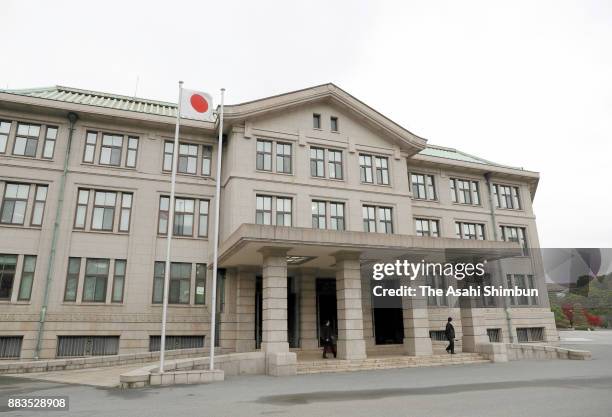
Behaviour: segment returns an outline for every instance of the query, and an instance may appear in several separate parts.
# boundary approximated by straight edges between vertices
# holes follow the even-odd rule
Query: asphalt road
[[[336,374],[313,375],[279,378],[263,376],[232,377],[221,383],[207,385],[131,390],[124,390],[54,383],[0,376],[0,412],[7,416],[42,416],[44,412],[9,411],[6,405],[9,396],[66,395],[70,397],[70,411],[50,411],[48,415],[91,416],[237,416],[429,416],[460,416],[583,417],[612,415],[612,331],[599,332],[563,332],[564,345],[593,351],[593,361],[556,360],[552,361],[522,361],[506,363],[430,368],[416,368]]]

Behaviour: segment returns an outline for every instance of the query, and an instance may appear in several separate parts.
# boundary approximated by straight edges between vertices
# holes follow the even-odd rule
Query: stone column
[[[336,261],[336,283],[338,318],[338,330],[337,353],[339,359],[362,359],[366,358],[366,352],[363,331],[363,319],[361,285],[360,260],[360,253],[351,251],[341,251],[334,254]]]
[[[317,326],[316,301],[316,274],[314,269],[303,268],[300,272],[300,334],[300,347],[303,349],[318,349]]]
[[[255,271],[251,268],[243,267],[239,267],[237,271],[238,288],[237,289],[237,304],[236,309],[237,319],[236,342],[236,352],[249,352],[255,350],[255,297],[256,275]]]
[[[263,257],[262,298],[262,339],[261,350],[266,353],[266,374],[276,376],[295,375],[297,370],[296,354],[289,351],[287,317],[287,269],[286,254],[290,248],[276,247],[264,247],[259,250]]]
[[[478,352],[478,345],[486,344],[490,344],[486,331],[486,325],[484,315],[484,310],[481,306],[481,302],[479,297],[465,296],[461,296],[459,299],[461,320],[463,337],[462,338],[462,352]],[[459,284],[463,288],[469,288],[471,284],[466,279]]]
[[[411,356],[424,356],[433,354],[431,339],[429,333],[429,313],[428,309],[427,298],[421,295],[419,285],[425,285],[421,280],[416,280],[411,282],[411,287],[416,288],[416,295],[412,297],[402,297],[404,333],[404,354]]]

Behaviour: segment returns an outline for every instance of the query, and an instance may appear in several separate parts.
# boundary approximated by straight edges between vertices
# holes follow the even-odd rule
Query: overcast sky
[[[56,84],[133,95],[139,78],[137,96],[176,102],[178,79],[184,80],[187,87],[213,92],[226,86],[228,103],[245,101],[328,82],[336,84],[431,143],[456,148],[497,162],[541,172],[541,178],[534,204],[542,247],[612,247],[612,0],[468,1],[263,1],[109,1],[49,1],[3,0],[0,8],[2,49],[0,84],[3,88],[27,88]]]

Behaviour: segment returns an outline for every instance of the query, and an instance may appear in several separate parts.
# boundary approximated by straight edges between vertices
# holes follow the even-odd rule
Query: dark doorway
[[[292,348],[298,347],[299,336],[298,319],[299,318],[297,297],[295,281],[294,277],[287,277],[287,322],[289,347]],[[261,349],[262,333],[263,289],[261,276],[257,276],[256,279],[255,304],[255,333],[256,349]]]
[[[374,319],[375,339],[376,345],[393,344],[402,344],[404,337],[403,312],[401,308],[374,308],[373,310]]]
[[[321,346],[321,329],[327,320],[329,320],[334,334],[337,338],[338,333],[337,320],[336,279],[317,278],[316,283],[316,298],[317,320],[317,332],[319,344]]]

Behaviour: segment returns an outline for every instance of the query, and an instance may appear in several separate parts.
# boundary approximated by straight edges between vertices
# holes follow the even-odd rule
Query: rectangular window
[[[192,174],[196,174],[197,167],[198,151],[198,146],[191,144],[186,144],[180,143],[179,148],[178,163],[177,172],[181,173]]]
[[[509,186],[497,184],[493,184],[493,190],[494,198],[497,208],[512,209],[521,210],[521,203],[519,195],[519,188],[515,186]]]
[[[8,138],[10,134],[11,125],[12,123],[8,121],[0,121],[0,153],[5,153],[8,141]]]
[[[19,123],[18,126],[13,149],[13,154],[21,156],[35,157],[36,155],[37,147],[40,134],[40,126],[32,124]]]
[[[166,350],[194,349],[199,348],[203,348],[205,336],[202,335],[198,336],[178,336],[174,335],[170,336],[166,335],[165,340],[165,346]],[[149,352],[156,352],[160,351],[161,345],[161,336],[150,336]]]
[[[415,174],[410,174],[411,178],[411,188],[415,199],[431,200],[435,200],[437,199],[435,190],[434,179],[433,175],[419,174]]]
[[[487,328],[487,333],[489,340],[489,342],[494,343],[498,343],[502,342],[501,335],[501,329],[499,328],[489,328],[488,330]]]
[[[428,287],[438,290],[443,290],[443,294],[441,296],[433,295],[428,295],[427,300],[429,306],[449,306],[449,301],[446,293],[448,286],[447,279],[443,276],[437,276],[431,275],[426,277],[426,282]]]
[[[128,232],[130,228],[130,224],[132,204],[132,193],[122,193],[121,207],[120,218],[119,231],[124,232]]]
[[[345,230],[345,224],[344,203],[330,202],[330,229],[342,231]]]
[[[513,274],[507,274],[507,288],[513,288],[515,287],[524,290],[537,289],[534,279],[533,275]],[[516,297],[512,296],[509,297],[511,305],[520,305],[524,306],[531,305],[537,305],[538,302],[537,297],[531,297],[524,295]]]
[[[15,274],[16,271],[17,257],[16,255],[6,255],[0,254],[0,300],[10,300],[11,298]]]
[[[18,301],[29,301],[31,297],[31,293],[32,289],[37,257],[32,255],[25,255],[23,259],[23,265],[20,285],[18,295]]]
[[[367,232],[376,232],[376,206],[370,206],[364,205],[362,208],[363,219],[364,231]]]
[[[191,270],[191,263],[171,263],[170,270],[168,303],[173,304],[189,304],[190,300]],[[155,262],[153,303],[163,303],[163,288],[165,269],[165,262]]]
[[[544,341],[544,327],[532,327],[530,328],[516,328],[518,343],[534,342],[540,342]]]
[[[481,240],[485,240],[484,225],[485,224],[460,222],[455,222],[456,230],[456,234],[458,238],[462,239]]]
[[[70,357],[118,355],[120,336],[58,336],[57,341],[57,357]]]
[[[113,229],[117,192],[95,191],[94,204],[91,228],[93,230],[112,231]]]
[[[452,202],[461,204],[480,205],[479,186],[478,181],[465,180],[461,179],[451,178],[450,181],[451,198]]]
[[[322,115],[314,113],[316,114],[313,114],[313,128],[316,129],[321,129],[321,116]]]
[[[212,146],[206,145],[205,144],[202,148],[203,153],[202,158],[202,175],[205,176],[211,176],[212,158]]]
[[[139,138],[135,137],[128,137],[128,141],[126,161],[126,167],[130,167],[132,168],[136,167],[137,158],[138,150]]]
[[[67,275],[65,288],[64,301],[72,302],[76,301],[77,295],[78,283],[80,271],[81,258],[70,257],[72,258],[69,258]]]
[[[208,237],[208,229],[209,207],[209,200],[199,200],[199,217],[198,232],[198,236],[203,237]]]
[[[416,236],[435,237],[439,237],[439,221],[430,219],[416,218],[415,221],[415,228]]]
[[[366,183],[373,183],[373,174],[372,157],[373,156],[369,155],[359,154],[360,172],[360,181]]]
[[[264,171],[272,171],[272,142],[268,141],[261,140],[257,140],[256,147],[256,169]]]
[[[282,173],[292,173],[292,148],[291,144],[285,143],[276,143],[276,171]]]
[[[389,183],[388,157],[379,157],[375,157],[377,183],[383,185],[388,185]]]
[[[169,209],[169,197],[162,196],[160,199],[159,211],[158,234],[166,234],[168,229]]]
[[[276,226],[292,226],[292,199],[284,197],[276,197]]]
[[[172,171],[173,157],[173,153],[174,143],[172,142],[166,141],[164,144],[164,150],[163,167],[163,171]]]
[[[392,209],[388,207],[378,207],[378,217],[379,225],[378,232],[382,233],[391,234],[393,233]]]
[[[32,213],[31,226],[41,226],[43,221],[44,212],[46,200],[47,196],[48,186],[44,185],[37,185],[36,188],[35,199]]]
[[[111,302],[116,303],[122,303],[123,301],[125,283],[126,269],[126,260],[115,260],[114,267],[114,272]]]
[[[1,223],[10,224],[23,225],[25,220],[25,216],[30,187],[28,184],[23,184],[7,183],[2,204],[2,212],[0,220]]]
[[[256,224],[267,225],[272,225],[272,196],[262,196],[258,195],[256,198]]]
[[[173,233],[177,236],[193,236],[194,214],[195,202],[193,199],[175,198],[174,222]]]
[[[329,149],[328,152],[328,162],[329,178],[336,179],[343,179],[343,174],[342,151],[337,150],[333,150]]]
[[[322,148],[310,147],[310,158],[311,176],[316,177],[325,177],[324,165],[325,167],[324,153],[324,149]]]
[[[52,159],[54,154],[55,145],[57,137],[58,128],[54,127],[46,126],[46,132],[45,139],[43,149],[43,153],[42,157],[46,159]]]
[[[106,302],[106,293],[109,270],[109,259],[87,259],[86,264],[85,275],[83,287],[82,302]]]
[[[312,227],[316,229],[326,229],[326,203],[323,201],[312,201]]]
[[[332,116],[330,118],[330,130],[333,132],[338,132],[339,130],[338,121],[338,117]]]
[[[77,206],[75,216],[74,229],[84,229],[86,222],[87,210],[89,199],[89,195],[90,191],[85,189],[79,189],[78,193]]]
[[[203,305],[205,302],[206,277],[207,268],[207,264],[196,264],[196,273],[195,292],[195,296],[194,303]]]
[[[21,351],[22,346],[23,336],[0,336],[0,359],[19,359]]]
[[[86,141],[85,145],[83,158],[83,162],[90,163],[94,162],[98,132],[88,131],[86,135]]]
[[[119,135],[111,134],[103,134],[101,148],[99,164],[106,165],[119,166],[121,163],[121,158],[123,143],[123,136]]]
[[[519,243],[523,250],[523,254],[526,255],[528,254],[528,244],[526,234],[526,230],[524,227],[504,226],[500,226],[501,237],[502,241],[514,242]]]

